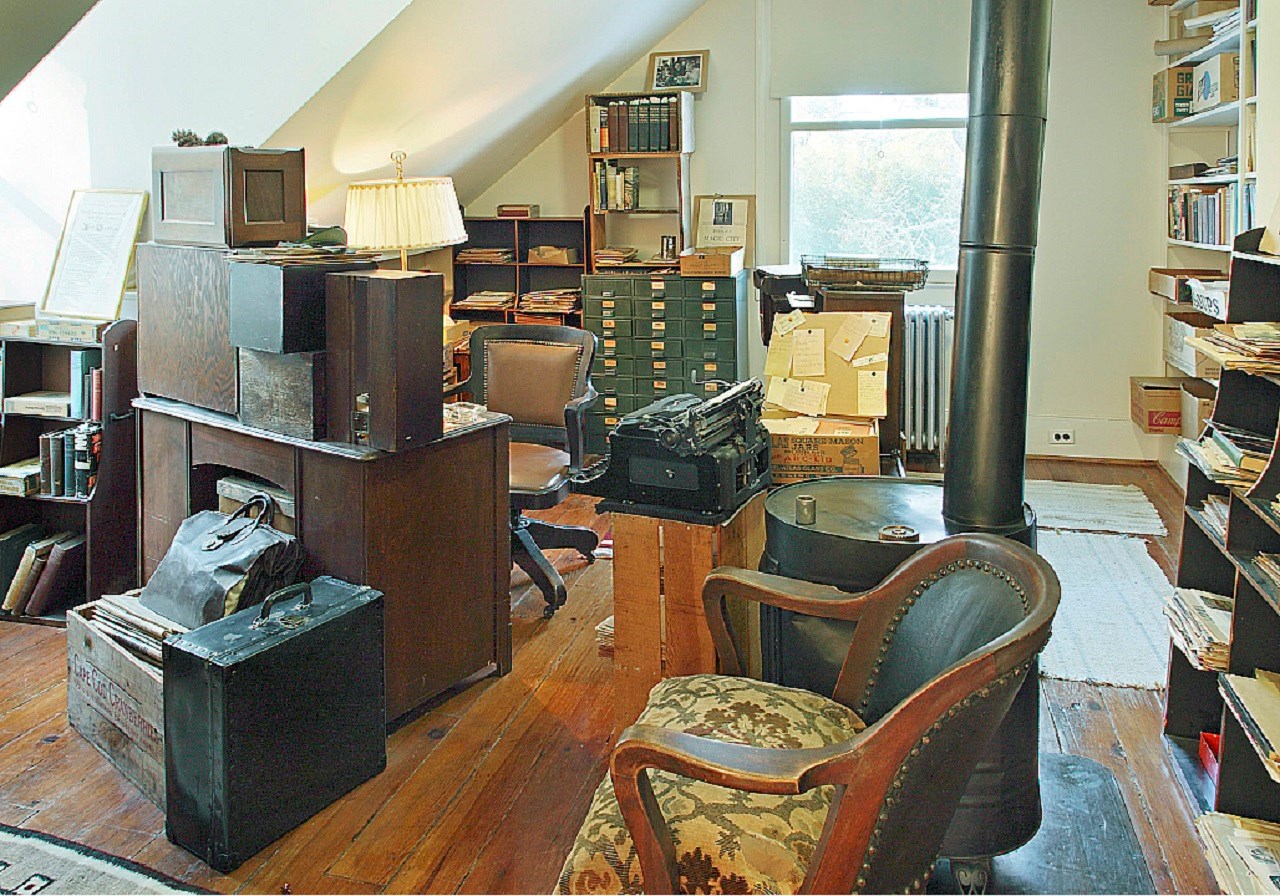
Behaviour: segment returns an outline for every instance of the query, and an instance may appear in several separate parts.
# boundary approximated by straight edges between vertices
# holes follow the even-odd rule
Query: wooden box
[[[275,486],[266,485],[236,476],[226,476],[219,479],[216,484],[216,490],[218,497],[218,511],[231,515],[247,502],[255,493],[262,492],[267,494],[273,499],[275,506],[272,527],[284,533],[293,535],[297,535],[296,510],[296,501],[290,493]],[[250,510],[250,516],[256,516],[256,510]]]
[[[232,248],[301,240],[306,232],[304,157],[303,149],[261,149],[221,146],[193,147],[161,146],[152,148],[152,213],[153,237],[157,242],[189,244]]]
[[[284,354],[240,348],[240,377],[239,418],[245,425],[301,439],[318,440],[326,436],[326,352],[307,352]]]
[[[680,253],[679,266],[681,275],[688,277],[724,277],[733,276],[743,269],[745,251],[743,247],[722,247],[694,248],[685,249]]]
[[[227,414],[237,413],[238,365],[236,350],[229,342],[229,264],[227,250],[220,249],[147,243],[137,246],[138,314],[138,389],[144,394],[169,398]]]
[[[347,264],[287,264],[232,263],[230,267],[229,302],[229,341],[233,346],[277,353],[315,352],[324,350],[326,337],[325,316],[325,275],[346,270],[371,270],[376,266],[371,261],[354,261]]]
[[[67,713],[69,723],[102,753],[154,803],[163,809],[165,805],[164,720],[162,673],[137,658],[87,624],[95,613],[96,601],[70,610],[67,615],[67,650],[68,662]]]
[[[417,447],[443,435],[443,381],[439,361],[443,352],[444,291],[442,274],[380,270],[370,272],[330,274],[327,279],[327,378],[329,439],[364,444],[387,452]]]

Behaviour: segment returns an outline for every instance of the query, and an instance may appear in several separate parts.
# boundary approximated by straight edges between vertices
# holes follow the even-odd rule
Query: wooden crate
[[[726,522],[711,527],[651,517],[614,513],[612,520],[614,544],[614,665],[615,717],[617,732],[634,722],[644,706],[650,689],[664,678],[717,671],[715,653],[702,602],[702,585],[709,571],[720,565],[757,569],[764,545],[764,493],[757,495]],[[746,632],[748,672],[759,674],[758,607],[730,607],[734,631]]]
[[[94,602],[70,610],[67,615],[68,674],[67,711],[69,723],[101,752],[153,802],[163,810],[165,804],[164,718],[162,676],[159,670],[139,660],[88,624],[97,607]]]

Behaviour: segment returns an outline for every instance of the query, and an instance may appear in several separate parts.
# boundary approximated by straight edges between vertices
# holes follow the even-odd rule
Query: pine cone
[[[177,129],[172,134],[172,138],[178,146],[183,147],[202,145],[203,141],[199,137],[194,131],[183,129]]]
[[[224,145],[228,143],[228,139],[226,135],[219,131],[213,131],[203,141],[205,145]]]

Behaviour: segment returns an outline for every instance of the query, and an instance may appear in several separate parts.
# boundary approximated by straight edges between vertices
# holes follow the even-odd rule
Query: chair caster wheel
[[[587,565],[593,565],[597,559],[593,552],[583,555],[586,561]]]
[[[953,860],[951,864],[952,872],[961,892],[967,896],[973,896],[986,893],[989,886],[992,863],[990,858],[979,858],[970,860]]]
[[[544,619],[551,619],[554,615],[557,608],[549,605],[543,608],[543,615],[542,613]]]

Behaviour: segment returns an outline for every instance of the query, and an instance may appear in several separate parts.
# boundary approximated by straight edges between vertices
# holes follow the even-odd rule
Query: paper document
[[[804,323],[805,316],[803,311],[796,309],[784,315],[775,316],[773,323],[773,332],[774,336],[785,335]]]
[[[811,435],[817,432],[819,420],[808,417],[796,417],[792,418],[772,419],[762,419],[762,423],[771,434],[786,435]]]
[[[767,403],[804,415],[816,417],[825,414],[830,387],[827,383],[778,377],[770,380],[765,399]]]
[[[820,329],[798,329],[792,333],[793,342],[791,364],[791,377],[820,377],[825,375],[825,332]]]
[[[887,415],[887,408],[886,387],[887,379],[885,371],[863,371],[858,372],[858,415],[863,416],[882,417]]]
[[[877,312],[869,314],[871,325],[869,335],[873,337],[882,338],[889,335],[889,331],[891,319],[891,314],[886,312]]]
[[[831,351],[847,362],[851,361],[861,345],[870,332],[871,321],[867,315],[859,314],[851,314],[834,335],[830,347]]]
[[[764,375],[768,377],[786,377],[791,373],[793,337],[791,333],[780,335],[775,332],[768,348],[764,370]]]
[[[855,368],[867,366],[888,361],[888,353],[879,353],[855,359],[851,362],[850,366]]]

